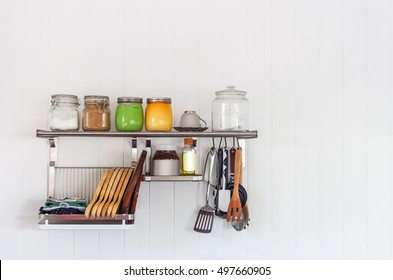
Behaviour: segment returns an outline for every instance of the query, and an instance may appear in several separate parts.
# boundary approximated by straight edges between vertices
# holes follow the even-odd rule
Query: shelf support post
[[[131,140],[131,167],[134,168],[137,166],[138,158],[138,153],[137,142],[137,138],[133,137]]]
[[[145,161],[145,175],[151,175],[151,156],[152,151],[151,144],[151,140],[150,138],[146,138],[146,151],[147,153]]]
[[[47,190],[48,197],[54,197],[55,179],[55,168],[57,165],[57,138],[49,138],[50,154],[49,166],[48,179],[48,192]]]

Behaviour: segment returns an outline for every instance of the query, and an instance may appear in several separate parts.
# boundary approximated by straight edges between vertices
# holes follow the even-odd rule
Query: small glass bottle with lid
[[[156,97],[154,98],[147,98],[147,103],[145,115],[145,127],[147,131],[168,132],[172,131],[172,113],[171,98],[165,97]]]
[[[117,105],[115,117],[115,124],[117,131],[141,131],[143,127],[143,115],[142,98],[138,97],[119,97],[117,100],[118,105]]]
[[[185,138],[184,141],[184,146],[182,152],[182,175],[195,175],[196,173],[196,150],[193,145],[193,139],[191,138]]]
[[[78,109],[79,105],[79,101],[78,97],[74,95],[64,94],[56,94],[51,96],[51,106],[49,112],[50,119],[49,122],[51,130],[56,131],[75,131],[79,130],[79,113]]]
[[[82,126],[83,130],[88,131],[109,131],[111,126],[110,125],[110,117],[109,100],[109,96],[100,96],[96,95],[94,96],[90,95],[84,97],[84,107],[82,119]]]
[[[248,101],[245,96],[246,92],[245,91],[237,90],[234,85],[228,85],[227,89],[215,92],[216,96],[212,103],[212,131],[243,131],[248,129],[248,117],[249,106]]]

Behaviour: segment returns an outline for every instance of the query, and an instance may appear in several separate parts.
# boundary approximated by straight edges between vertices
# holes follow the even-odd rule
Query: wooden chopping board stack
[[[143,166],[147,153],[144,149],[142,153],[135,169],[127,168],[113,168],[106,170],[100,180],[92,200],[87,207],[85,211],[85,216],[88,218],[95,218],[99,217],[108,218],[114,218],[117,213],[124,214],[134,214],[138,197],[142,174]]]

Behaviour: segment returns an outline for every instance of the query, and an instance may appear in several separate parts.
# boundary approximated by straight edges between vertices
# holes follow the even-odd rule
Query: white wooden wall
[[[0,176],[0,259],[361,259],[393,259],[393,254],[393,143],[393,88],[393,2],[388,0],[127,0],[35,0],[0,0],[0,93],[1,99]],[[203,204],[204,185],[196,183],[144,183],[141,189],[135,229],[128,231],[43,231],[36,229],[38,208],[45,199],[48,152],[47,140],[34,137],[36,128],[47,128],[50,94],[64,92],[76,94],[81,98],[88,94],[104,94],[110,96],[114,113],[117,96],[129,95],[143,97],[172,96],[176,121],[184,110],[193,109],[210,122],[210,105],[216,90],[222,89],[230,82],[247,91],[250,102],[251,128],[259,130],[259,139],[250,140],[245,183],[250,196],[251,226],[247,231],[236,232],[217,217],[211,234],[197,234],[192,229],[198,210]],[[127,164],[129,141],[121,139],[60,139],[59,163],[68,165],[99,166]]]

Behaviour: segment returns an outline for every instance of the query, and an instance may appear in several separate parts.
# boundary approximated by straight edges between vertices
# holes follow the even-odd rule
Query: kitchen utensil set
[[[198,232],[205,233],[211,232],[215,215],[225,219],[229,222],[235,230],[240,231],[246,228],[249,222],[249,210],[247,204],[247,190],[241,185],[242,177],[242,150],[237,140],[233,139],[233,147],[229,149],[225,138],[225,145],[221,146],[223,140],[221,139],[218,150],[214,146],[214,138],[213,141],[213,146],[209,151],[206,157],[205,164],[204,181],[207,181],[206,198],[206,205],[201,208],[199,212],[195,223],[194,230]],[[209,205],[210,186],[214,186],[214,207]],[[209,170],[208,176],[206,176],[206,170]]]

